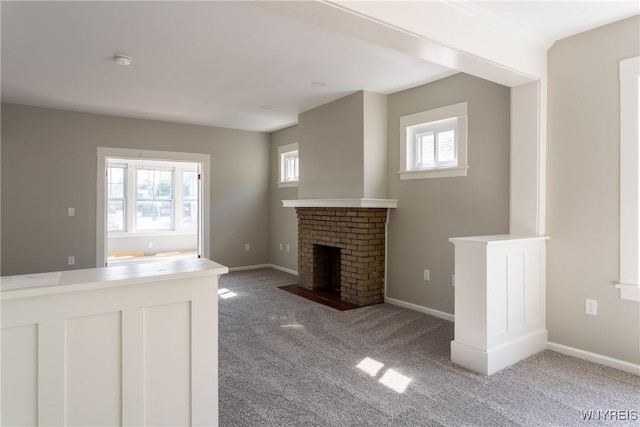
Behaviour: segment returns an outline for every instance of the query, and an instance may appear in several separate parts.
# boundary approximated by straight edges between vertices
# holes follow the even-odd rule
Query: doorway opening
[[[100,147],[98,151],[98,199],[97,266],[109,266],[126,263],[135,263],[174,259],[208,257],[208,204],[208,172],[209,156],[200,154],[113,149]]]

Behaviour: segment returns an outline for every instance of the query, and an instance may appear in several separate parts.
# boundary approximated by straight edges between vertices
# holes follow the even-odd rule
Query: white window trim
[[[282,160],[283,154],[290,153],[288,152],[298,151],[298,143],[294,143],[278,147],[278,187],[281,188],[298,187],[299,180],[293,181],[282,181],[283,173],[283,167]]]
[[[467,102],[464,102],[442,107],[405,116],[400,118],[400,180],[406,180],[436,178],[456,177],[467,176],[468,165],[467,160]],[[458,117],[457,154],[457,165],[451,166],[434,167],[429,169],[413,170],[408,167],[408,153],[407,128],[417,125],[451,118]]]
[[[620,297],[625,300],[640,301],[640,271],[639,264],[640,250],[640,211],[638,202],[640,191],[640,113],[639,109],[640,99],[640,56],[620,61],[619,75],[620,79],[620,279],[620,283],[615,285],[620,291]]]
[[[107,257],[107,244],[106,195],[106,185],[105,176],[107,165],[107,158],[113,157],[118,158],[129,158],[171,161],[183,161],[201,164],[202,182],[201,218],[200,245],[199,252],[205,258],[210,259],[211,254],[210,245],[210,155],[201,153],[171,152],[151,150],[142,150],[105,147],[97,147],[97,193],[96,230],[96,267],[104,267]]]

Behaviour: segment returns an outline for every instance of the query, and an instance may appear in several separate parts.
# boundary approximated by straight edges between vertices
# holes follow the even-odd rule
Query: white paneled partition
[[[521,237],[505,235],[456,238],[449,239],[455,246],[455,313],[454,340],[451,344],[451,360],[455,363],[481,373],[489,375],[545,349],[547,341],[545,314],[545,258],[547,237]]]
[[[146,425],[218,425],[217,377],[217,284],[219,275],[227,272],[227,268],[207,260],[201,259],[72,271],[39,275],[4,277],[2,284],[2,425],[139,426]]]

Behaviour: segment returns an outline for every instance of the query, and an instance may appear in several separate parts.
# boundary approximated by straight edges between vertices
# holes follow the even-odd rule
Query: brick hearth
[[[314,280],[320,273],[316,271],[319,259],[325,257],[319,253],[318,245],[340,248],[340,283],[341,299],[359,306],[373,305],[384,301],[385,253],[385,231],[387,216],[387,208],[342,208],[296,207],[298,219],[298,263],[299,285],[308,289],[315,290],[326,286],[326,280]]]

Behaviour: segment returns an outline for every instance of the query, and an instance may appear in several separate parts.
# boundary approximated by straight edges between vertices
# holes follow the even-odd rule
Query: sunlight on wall
[[[237,294],[233,292],[232,292],[225,288],[222,288],[218,290],[218,294],[221,298],[226,299],[237,296]]]
[[[398,393],[404,393],[411,381],[411,379],[393,369],[387,369],[378,381],[380,383]],[[355,366],[360,369],[372,377],[376,377],[380,372],[384,366],[384,364],[373,359],[366,357]]]

